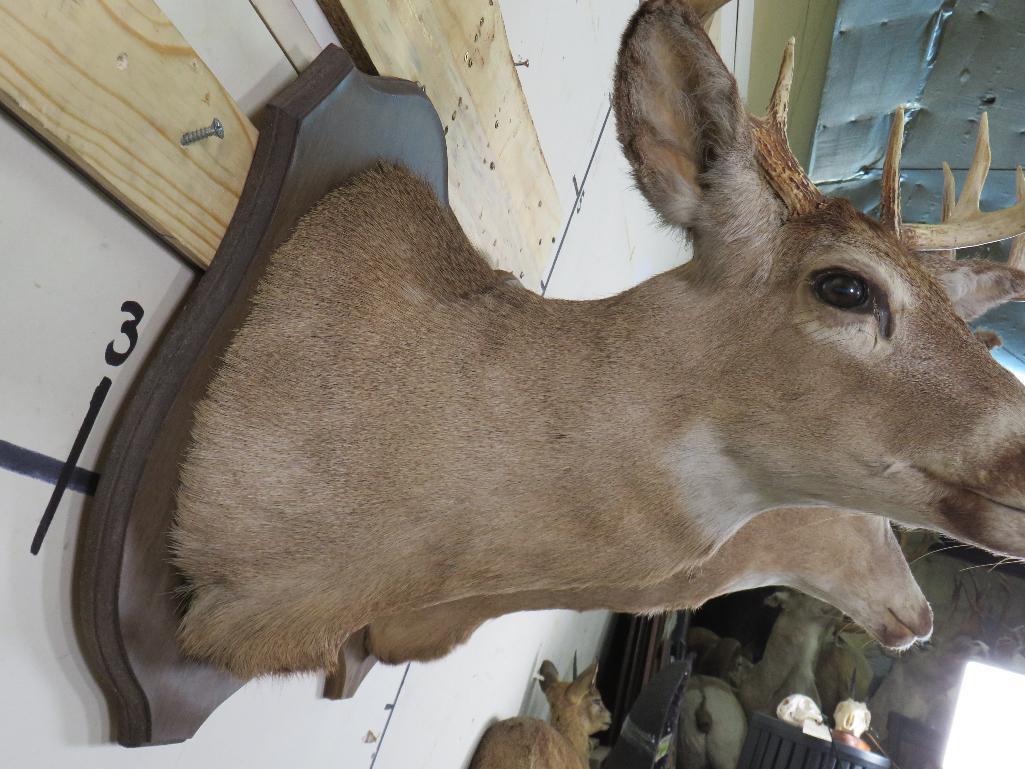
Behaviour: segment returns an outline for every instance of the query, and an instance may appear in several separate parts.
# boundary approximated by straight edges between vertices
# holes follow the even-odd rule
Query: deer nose
[[[902,617],[900,621],[905,624],[915,635],[918,641],[923,642],[928,641],[932,636],[934,625],[934,618],[931,606],[927,603],[923,603],[914,614],[914,619],[910,624],[905,622]]]
[[[931,637],[933,630],[933,614],[931,608],[926,602],[919,606],[913,607],[910,611],[906,608],[899,613],[891,608],[886,609],[888,616],[884,623],[879,640],[888,647],[899,649],[907,648],[917,642],[927,641]]]

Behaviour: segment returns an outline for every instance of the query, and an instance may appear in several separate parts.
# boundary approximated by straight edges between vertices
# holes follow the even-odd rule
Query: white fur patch
[[[668,452],[665,460],[677,482],[678,493],[686,509],[688,521],[696,527],[706,541],[724,542],[756,514],[772,506],[772,502],[751,483],[741,467],[726,454],[723,444],[711,426],[701,423],[693,426]]]

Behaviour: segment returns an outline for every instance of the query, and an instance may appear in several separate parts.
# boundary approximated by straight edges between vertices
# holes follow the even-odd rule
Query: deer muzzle
[[[887,608],[887,616],[883,621],[882,627],[870,632],[884,645],[890,648],[904,650],[919,642],[925,642],[931,637],[933,630],[933,613],[931,608],[924,600],[919,604],[912,607],[902,607],[898,610]]]

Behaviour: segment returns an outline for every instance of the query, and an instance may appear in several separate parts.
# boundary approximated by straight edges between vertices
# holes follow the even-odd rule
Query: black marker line
[[[610,102],[583,176],[579,184],[574,202],[568,217],[554,257],[545,280],[541,282],[541,296],[545,296],[547,289],[549,285],[570,226],[577,208],[581,202],[586,182],[596,155],[611,113],[612,107],[610,94]]]
[[[390,704],[385,706],[388,711],[388,715],[376,747],[370,762],[369,769],[374,769],[377,760],[390,724],[391,719],[398,701],[411,665],[411,663],[407,663],[406,667],[396,693],[395,698]]]
[[[0,439],[0,468],[28,477],[55,485],[65,462],[60,460]],[[98,473],[79,467],[74,467],[67,489],[91,496],[95,493],[99,478]]]
[[[110,389],[112,381],[109,377],[104,377],[95,389],[86,415],[79,430],[67,459],[62,468],[48,504],[44,512],[32,542],[30,552],[34,555],[38,554],[43,540],[75,468],[84,445],[92,429],[100,409]]]

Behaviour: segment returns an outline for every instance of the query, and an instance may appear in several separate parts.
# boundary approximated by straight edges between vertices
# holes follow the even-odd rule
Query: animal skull
[[[818,706],[811,697],[801,694],[793,694],[784,698],[777,707],[776,712],[778,718],[794,726],[802,727],[806,721],[812,721],[817,724],[823,724],[823,717]]]
[[[869,727],[871,723],[871,714],[866,704],[849,699],[839,703],[834,712],[834,722],[837,729],[859,738]]]

